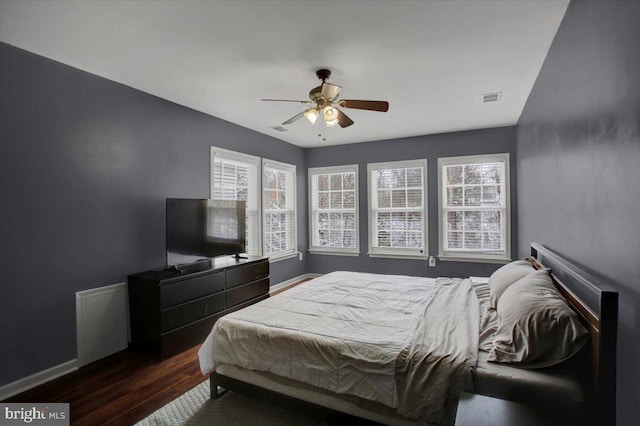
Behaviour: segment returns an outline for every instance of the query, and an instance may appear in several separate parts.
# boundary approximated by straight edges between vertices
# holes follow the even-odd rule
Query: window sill
[[[423,261],[428,260],[429,256],[422,254],[417,255],[405,254],[393,254],[387,253],[367,252],[368,256],[374,258],[380,258],[403,259],[419,260]]]
[[[360,251],[335,251],[329,250],[313,249],[309,249],[309,253],[312,254],[326,255],[345,256],[349,256],[356,257],[360,255]]]
[[[296,251],[296,252],[280,255],[273,257],[269,256],[269,263],[274,263],[280,261],[294,258],[299,256],[299,252]]]
[[[478,263],[487,263],[504,264],[508,263],[513,260],[509,258],[499,257],[492,257],[477,255],[479,256],[464,256],[448,255],[444,255],[440,254],[437,258],[441,261],[461,262]]]

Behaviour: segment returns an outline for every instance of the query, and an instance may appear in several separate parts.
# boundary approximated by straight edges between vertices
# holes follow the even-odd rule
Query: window
[[[490,155],[444,158],[438,159],[439,177],[439,215],[440,219],[439,246],[439,257],[445,260],[451,260],[508,261],[510,256],[509,154]]]
[[[368,164],[369,212],[369,255],[384,257],[426,257],[428,252],[427,243],[427,204],[425,196],[427,160],[414,160],[385,163]]]
[[[238,200],[245,201],[247,210],[246,223],[247,253],[251,255],[261,256],[261,229],[259,196],[260,180],[260,158],[215,147],[211,147],[211,198],[217,200]]]
[[[296,166],[269,160],[263,160],[263,169],[264,247],[264,255],[273,258],[287,257],[297,253],[296,220]]]
[[[310,201],[310,251],[314,253],[339,254],[359,254],[358,183],[358,166],[353,164],[348,166],[313,168],[309,169]]]

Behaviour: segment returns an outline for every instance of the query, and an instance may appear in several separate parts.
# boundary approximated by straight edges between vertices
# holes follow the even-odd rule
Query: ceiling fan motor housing
[[[323,81],[321,85],[313,88],[309,93],[309,98],[317,104],[318,108],[322,108],[326,106],[330,106],[337,95],[341,87],[333,85],[326,83],[326,79],[328,79],[331,75],[331,71],[328,69],[320,69],[316,71],[317,77]],[[334,92],[336,93],[330,96],[328,92],[323,92],[323,87],[325,84],[330,87],[334,87],[338,89],[338,92]]]
[[[327,99],[324,99],[321,94],[322,86],[323,85],[315,87],[309,92],[309,98],[319,106],[317,107],[322,107],[326,105],[327,104],[331,104],[331,100]]]

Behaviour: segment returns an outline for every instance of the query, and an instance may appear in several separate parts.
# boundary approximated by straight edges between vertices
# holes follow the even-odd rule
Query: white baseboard
[[[0,387],[0,401],[1,401],[30,389],[74,371],[78,369],[78,363],[77,358],[31,375]]]
[[[289,286],[305,279],[312,278],[316,278],[322,275],[322,274],[311,273],[307,273],[274,285],[270,287],[270,292],[277,290],[288,287]]]

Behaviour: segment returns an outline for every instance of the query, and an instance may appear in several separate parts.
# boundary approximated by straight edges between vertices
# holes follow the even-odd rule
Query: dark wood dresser
[[[128,276],[128,284],[131,330],[131,348],[160,360],[170,357],[203,342],[217,319],[226,314],[269,297],[269,263],[267,258],[241,259],[223,258],[213,260],[211,267],[203,271],[186,273],[171,269],[157,269],[134,274]]]

